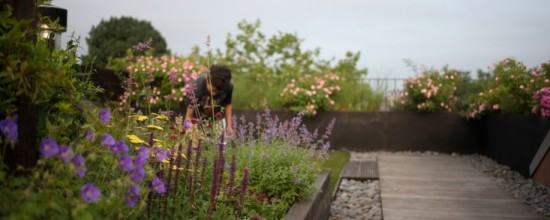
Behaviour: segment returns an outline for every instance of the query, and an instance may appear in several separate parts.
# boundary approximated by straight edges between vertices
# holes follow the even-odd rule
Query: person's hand
[[[226,130],[226,135],[228,138],[232,138],[234,134],[234,132],[232,128],[231,127],[227,127]]]

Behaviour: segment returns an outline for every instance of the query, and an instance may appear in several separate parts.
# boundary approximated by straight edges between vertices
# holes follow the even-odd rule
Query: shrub
[[[528,69],[524,64],[511,58],[507,58],[497,63],[490,69],[489,77],[485,90],[478,94],[478,98],[470,107],[468,117],[475,118],[489,111],[500,111],[518,114],[526,114],[537,111],[537,98],[534,98],[534,94],[539,90],[546,86],[550,86],[550,74],[548,70],[548,62],[537,67]]]
[[[165,109],[170,109],[174,107],[183,107],[183,103],[192,81],[196,79],[199,75],[208,72],[207,68],[190,60],[184,59],[182,57],[165,55],[159,57],[147,56],[141,56],[133,57],[129,60],[121,59],[114,61],[111,67],[123,72],[122,65],[129,75],[123,79],[126,92],[120,98],[120,106],[132,105],[138,107],[162,107]],[[146,47],[151,47],[148,43]]]
[[[307,117],[317,114],[317,110],[326,109],[335,104],[334,100],[332,98],[338,90],[340,92],[340,87],[336,84],[340,79],[336,74],[324,74],[320,76],[313,76],[308,74],[293,80],[284,88],[280,94],[284,106],[285,106],[296,112],[303,111]]]
[[[430,69],[420,73],[419,77],[412,77],[407,79],[404,84],[404,92],[401,93],[401,99],[400,103],[403,108],[413,110],[424,112],[433,112],[446,111],[451,112],[455,109],[458,98],[456,95],[457,87],[457,82],[461,81],[462,75],[460,71],[444,67],[441,71]]]

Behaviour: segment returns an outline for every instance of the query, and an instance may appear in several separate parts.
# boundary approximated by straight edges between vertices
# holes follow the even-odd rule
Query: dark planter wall
[[[331,149],[343,149],[355,151],[369,151],[376,150],[399,151],[435,151],[447,153],[477,153],[479,147],[476,134],[472,130],[473,125],[454,113],[442,113],[426,114],[410,112],[320,112],[316,117],[303,119],[306,126],[312,131],[316,129],[322,134],[332,119],[337,119],[330,139],[331,143]],[[256,115],[264,112],[251,110],[234,110],[234,114],[238,117],[242,115],[249,121],[256,121]],[[295,115],[291,112],[283,111],[271,111],[271,115],[277,115],[281,121],[290,119]]]
[[[529,176],[529,166],[548,131],[550,128],[550,120],[536,115],[520,115],[498,114],[490,114],[483,119],[485,124],[486,134],[483,146],[479,152],[495,160],[500,163],[508,166],[525,176]]]

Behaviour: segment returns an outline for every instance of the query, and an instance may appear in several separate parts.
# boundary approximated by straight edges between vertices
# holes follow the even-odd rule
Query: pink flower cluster
[[[541,112],[540,113],[541,115],[546,117],[550,117],[550,87],[545,87],[533,93],[533,99],[537,101],[538,106],[534,106],[533,109],[533,113]]]
[[[426,111],[430,112],[439,111],[452,111],[453,107],[457,100],[455,93],[457,89],[456,85],[456,81],[459,77],[458,73],[445,67],[441,71],[437,70],[428,70],[420,73],[418,77],[412,77],[407,79],[404,86],[405,90],[400,94],[401,102],[404,107],[421,111]]]
[[[318,109],[322,109],[335,104],[335,102],[332,97],[336,92],[341,90],[340,86],[334,84],[341,79],[339,76],[331,73],[327,73],[319,76],[314,76],[307,74],[297,79],[292,79],[290,83],[284,88],[280,94],[286,106],[287,106],[294,110],[303,111],[307,115],[316,115]]]
[[[126,89],[125,93],[120,98],[120,107],[125,106],[128,102],[135,103],[141,103],[145,102],[152,105],[163,104],[160,102],[169,102],[178,103],[183,102],[186,96],[186,87],[201,74],[209,70],[201,65],[197,65],[193,62],[177,56],[164,55],[160,57],[144,56],[136,57],[127,67],[129,76],[125,83]]]

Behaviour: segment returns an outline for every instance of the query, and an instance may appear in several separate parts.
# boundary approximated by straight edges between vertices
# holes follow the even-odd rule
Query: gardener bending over
[[[194,83],[194,94],[187,94],[185,105],[187,106],[186,114],[186,118],[188,121],[197,120],[201,120],[216,118],[221,118],[225,119],[225,130],[227,136],[233,136],[232,121],[232,113],[231,104],[233,88],[231,81],[232,76],[231,71],[227,66],[218,64],[216,64],[210,67],[210,74],[203,74],[196,79]]]

